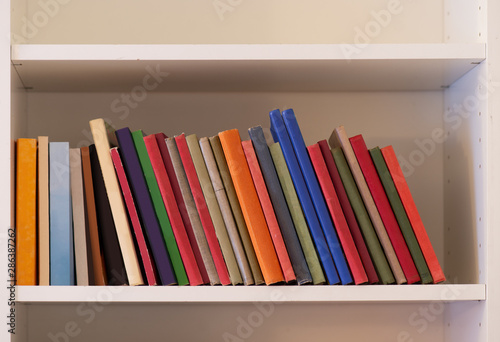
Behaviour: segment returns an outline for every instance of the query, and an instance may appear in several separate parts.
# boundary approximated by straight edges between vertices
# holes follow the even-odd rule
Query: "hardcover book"
[[[38,197],[38,285],[50,285],[50,254],[49,231],[49,167],[48,136],[38,136],[38,177],[37,181]]]
[[[236,128],[219,133],[219,136],[236,192],[254,248],[266,284],[272,284],[284,281],[282,272],[259,200],[241,144],[239,132]]]

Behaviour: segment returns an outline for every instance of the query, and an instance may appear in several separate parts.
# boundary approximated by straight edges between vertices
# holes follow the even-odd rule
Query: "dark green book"
[[[392,208],[411,255],[421,279],[421,283],[432,283],[433,280],[426,263],[421,250],[410,223],[398,193],[379,147],[376,147],[369,150],[371,156]]]
[[[141,129],[136,131],[132,132],[132,136],[146,182],[148,188],[153,202],[154,209],[160,225],[163,237],[164,238],[177,281],[179,285],[187,285],[189,283],[173,232],[159,188],[145,144],[143,139],[144,135]]]
[[[396,282],[390,268],[375,231],[356,184],[340,146],[331,149],[334,159],[350,202],[357,219],[370,254],[380,279],[383,284],[390,284]]]
[[[326,281],[318,256],[311,237],[298,197],[279,143],[277,142],[270,145],[269,150],[271,154],[286,202],[302,248],[314,285],[326,283]]]

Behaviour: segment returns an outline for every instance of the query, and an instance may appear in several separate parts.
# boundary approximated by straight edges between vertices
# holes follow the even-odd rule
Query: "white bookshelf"
[[[20,31],[24,17],[30,19],[40,11],[35,0],[0,1],[0,110],[3,114],[0,155],[4,170],[1,189],[10,188],[10,139],[48,135],[52,141],[70,141],[72,148],[90,143],[88,120],[104,116],[116,126],[174,135],[184,131],[205,136],[236,127],[245,139],[247,128],[257,125],[269,126],[267,115],[271,109],[293,107],[308,145],[328,136],[336,125],[343,124],[349,135],[362,133],[369,146],[392,144],[407,164],[407,179],[433,245],[447,277],[446,284],[389,286],[151,287],[43,287],[19,286],[16,290],[16,336],[0,329],[0,341],[25,342],[48,340],[93,341],[152,339],[227,341],[230,333],[243,341],[270,341],[335,340],[479,342],[497,341],[500,336],[496,323],[500,317],[499,271],[495,268],[500,255],[492,246],[500,242],[498,205],[500,182],[495,175],[500,166],[498,130],[500,99],[497,83],[500,78],[500,25],[494,15],[500,11],[499,0],[403,2],[404,11],[356,54],[345,55],[346,44],[354,45],[351,27],[360,27],[372,18],[369,11],[385,9],[387,1],[365,1],[355,4],[313,2],[306,8],[297,0],[286,2],[286,15],[306,20],[287,30],[278,19],[282,3],[244,2],[222,21],[199,2],[191,10],[187,4],[157,3],[169,20],[154,22],[143,10],[156,1],[143,5],[126,0],[118,8],[93,0],[70,2],[59,7],[58,14],[32,38],[11,45],[5,37]],[[112,104],[142,85],[150,67],[169,74],[124,112],[116,112]],[[0,198],[0,217],[3,227],[10,226],[11,198],[6,190]],[[120,32],[107,13],[112,13],[118,23],[126,19],[129,25]],[[9,290],[2,288],[3,311],[7,317]],[[89,28],[81,21],[94,15],[96,27]],[[250,326],[247,336],[237,334],[244,321]],[[189,12],[191,25],[178,19]],[[329,12],[332,20],[315,22]],[[0,248],[6,252],[6,239],[0,238]],[[169,36],[173,25],[183,29]],[[0,270],[6,274],[6,262],[0,264]],[[444,133],[437,142],[435,133]],[[433,138],[432,152],[427,144]]]

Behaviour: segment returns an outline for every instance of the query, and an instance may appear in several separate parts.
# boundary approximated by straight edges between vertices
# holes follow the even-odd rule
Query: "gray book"
[[[166,142],[175,172],[187,210],[191,225],[192,225],[195,236],[211,285],[217,285],[221,284],[217,272],[202,225],[189,185],[177,147],[176,143],[174,138],[167,138]]]
[[[229,237],[243,281],[244,285],[253,285],[254,282],[252,274],[239,234],[224,187],[210,143],[207,137],[202,137],[199,142],[200,146],[215,194]]]

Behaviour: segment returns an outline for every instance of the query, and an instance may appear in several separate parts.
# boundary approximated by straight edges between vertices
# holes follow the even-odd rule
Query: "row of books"
[[[64,142],[49,142],[47,136],[36,139],[18,139],[16,150],[16,276],[18,285],[177,285],[346,284],[440,283],[445,279],[392,147],[368,149],[361,135],[348,138],[343,126],[335,128],[330,138],[306,147],[293,109],[270,111],[271,132],[275,143],[268,144],[261,125],[249,129],[250,140],[242,141],[237,129],[224,131],[213,137],[198,139],[196,135],[168,137],[161,133],[145,136],[141,130],[131,132],[128,127],[114,130],[100,118],[89,123],[95,143],[91,146],[74,149]]]

